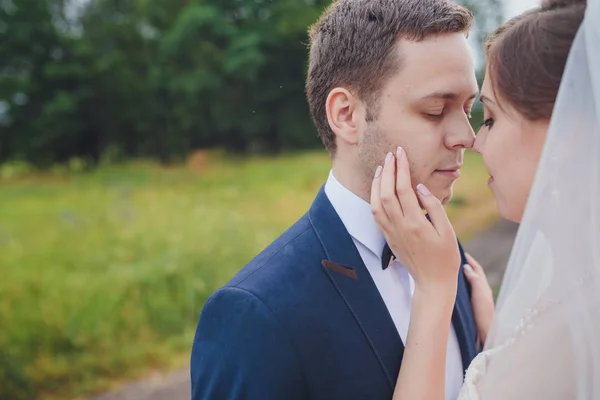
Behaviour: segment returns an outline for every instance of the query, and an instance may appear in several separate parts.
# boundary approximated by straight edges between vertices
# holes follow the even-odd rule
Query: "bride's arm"
[[[461,260],[454,231],[439,200],[422,185],[418,185],[418,199],[412,187],[408,159],[400,147],[395,158],[390,152],[386,158],[385,165],[377,169],[371,192],[371,203],[373,214],[390,247],[399,260],[408,270],[415,282],[415,287],[409,329],[402,363],[393,399],[444,400],[446,356],[447,344],[456,292]],[[423,214],[421,206],[429,213],[431,223]]]
[[[437,293],[429,293],[416,289],[413,299],[410,322],[403,359],[394,394],[393,400],[407,399],[424,400],[444,399],[446,352],[452,312],[456,294],[456,289],[452,294],[451,289]]]

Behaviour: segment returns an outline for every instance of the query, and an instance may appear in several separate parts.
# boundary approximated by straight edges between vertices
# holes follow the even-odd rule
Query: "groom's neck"
[[[354,170],[340,162],[334,162],[332,168],[333,174],[340,184],[353,193],[367,202],[370,203],[371,181],[366,176],[364,172]]]

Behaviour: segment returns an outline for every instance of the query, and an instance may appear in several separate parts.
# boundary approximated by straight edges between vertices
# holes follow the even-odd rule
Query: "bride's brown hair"
[[[533,9],[510,20],[501,26],[491,35],[486,44],[486,50],[488,62],[488,70],[495,95],[501,105],[504,100],[526,118],[533,121],[550,118],[570,49],[585,14],[586,0],[545,0],[541,7]]]

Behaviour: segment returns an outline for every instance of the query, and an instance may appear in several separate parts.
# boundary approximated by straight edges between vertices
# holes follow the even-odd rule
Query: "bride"
[[[495,310],[490,290],[481,267],[471,258],[468,270],[480,340],[486,345],[465,373],[465,383],[459,395],[460,400],[491,399],[600,399],[600,0],[574,0],[546,0],[540,7],[517,17],[498,28],[487,44],[488,66],[481,96],[485,111],[485,121],[477,137],[474,149],[481,154],[490,174],[489,184],[503,217],[521,223]],[[443,399],[446,347],[458,272],[455,234],[439,201],[422,184],[412,191],[406,154],[399,148],[397,155],[387,164],[379,168],[373,181],[371,204],[375,217],[391,248],[411,273],[416,284],[409,330],[403,361],[393,399]],[[428,211],[431,223],[422,215],[421,206]]]

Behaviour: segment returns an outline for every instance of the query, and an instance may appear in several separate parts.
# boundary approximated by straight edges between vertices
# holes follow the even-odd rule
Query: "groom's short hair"
[[[335,136],[328,124],[326,113],[326,101],[329,93],[334,87],[342,86],[352,91],[367,105],[368,119],[376,119],[378,103],[377,98],[389,78],[401,68],[402,61],[394,50],[398,39],[418,41],[433,35],[448,33],[467,33],[473,22],[473,15],[467,8],[447,0],[336,0],[329,6],[309,31],[310,43],[309,66],[306,84],[306,91],[311,114],[316,126],[319,136],[332,156],[335,154]],[[434,54],[431,62],[435,62]]]

